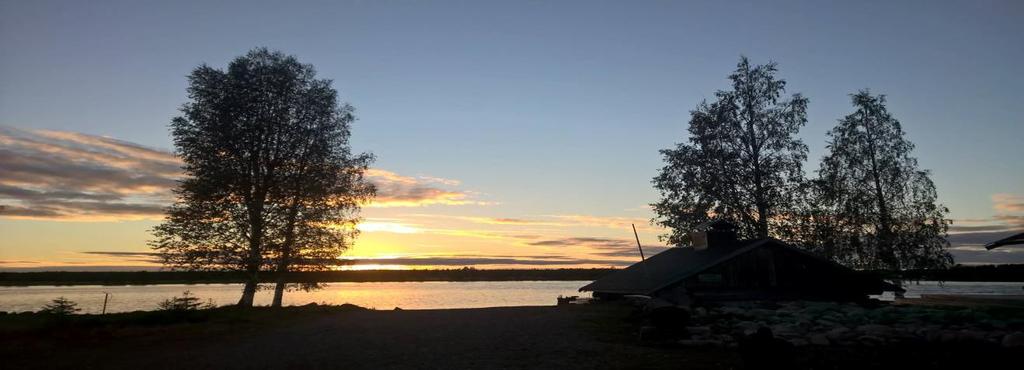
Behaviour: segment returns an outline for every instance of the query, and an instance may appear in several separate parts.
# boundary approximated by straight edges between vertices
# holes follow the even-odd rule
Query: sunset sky
[[[321,78],[331,78],[342,99],[358,109],[352,142],[356,149],[377,155],[370,175],[381,195],[363,211],[362,235],[346,257],[374,259],[361,267],[505,267],[528,268],[621,266],[638,260],[630,224],[635,223],[646,249],[653,253],[663,248],[648,205],[658,199],[650,181],[662,164],[658,151],[685,140],[688,112],[726,83],[741,54],[758,64],[776,60],[790,93],[800,92],[810,98],[809,123],[799,134],[811,149],[805,170],[812,175],[825,149],[827,131],[852,109],[848,94],[864,88],[888,96],[890,111],[902,122],[922,167],[931,170],[941,200],[951,211],[954,253],[959,263],[1024,263],[1024,247],[984,251],[979,245],[1024,227],[1024,75],[1019,66],[1024,57],[1024,3],[1017,1],[846,2],[842,3],[788,2],[464,1],[238,2],[220,1],[0,1],[0,206],[0,270],[154,268],[146,243],[179,172],[167,125],[185,100],[186,74],[203,62],[222,69],[232,59],[259,45],[280,50],[315,66]]]

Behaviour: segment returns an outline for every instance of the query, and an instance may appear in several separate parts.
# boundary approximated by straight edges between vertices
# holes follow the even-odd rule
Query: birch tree
[[[805,124],[808,100],[797,93],[784,100],[786,81],[776,77],[777,64],[751,65],[746,57],[742,57],[736,69],[729,77],[732,89],[716,92],[714,102],[702,102],[691,112],[688,140],[672,149],[661,150],[666,164],[652,182],[662,198],[651,206],[656,214],[654,222],[670,229],[671,233],[663,237],[671,244],[686,244],[688,232],[696,225],[715,217],[729,220],[738,225],[740,235],[749,238],[764,238],[786,232],[787,217],[797,200],[795,194],[803,179],[802,163],[806,160],[807,147],[796,135]]]
[[[915,146],[907,139],[899,121],[887,111],[885,95],[872,95],[866,90],[851,95],[855,111],[841,119],[829,133],[828,153],[823,157],[819,172],[817,202],[824,209],[819,214],[819,236],[826,253],[840,262],[854,267],[893,270],[946,267],[952,264],[952,256],[947,252],[948,209],[937,202],[937,192],[927,170],[919,169],[917,159],[910,155]]]

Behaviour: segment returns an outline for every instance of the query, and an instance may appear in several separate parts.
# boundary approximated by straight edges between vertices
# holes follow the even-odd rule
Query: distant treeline
[[[998,281],[1015,282],[1024,281],[1024,264],[1005,264],[1003,265],[977,265],[973,266],[957,265],[949,269],[935,270],[911,270],[900,273],[885,273],[884,276],[891,278],[895,278],[899,277],[909,280],[957,281]]]
[[[479,269],[465,268],[461,269],[427,270],[383,270],[294,272],[286,274],[286,281],[295,283],[314,282],[404,282],[427,281],[555,281],[594,280],[614,270],[611,269]],[[129,285],[174,284],[231,283],[242,283],[246,281],[246,276],[237,272],[219,271],[198,271],[194,272],[180,271],[96,272],[55,272],[0,272],[0,286],[57,285]],[[260,280],[265,283],[274,283],[277,275],[268,272],[260,275]]]

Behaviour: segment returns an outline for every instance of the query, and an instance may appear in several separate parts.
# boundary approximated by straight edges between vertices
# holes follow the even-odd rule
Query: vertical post
[[[631,224],[632,228],[634,232],[634,236],[635,236],[638,248],[639,251],[641,256],[642,262],[646,260],[643,253],[641,244],[639,240],[637,232],[635,228],[635,224]]]
[[[105,313],[107,306],[108,300],[110,293],[106,292],[104,292],[105,296],[103,306],[101,313],[101,314],[105,314]]]

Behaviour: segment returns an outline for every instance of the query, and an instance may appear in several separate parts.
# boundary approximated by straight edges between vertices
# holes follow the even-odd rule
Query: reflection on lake
[[[287,292],[284,296],[284,305],[301,305],[312,303],[342,304],[347,303],[369,308],[386,309],[466,308],[509,306],[555,305],[557,296],[583,295],[576,290],[590,281],[503,281],[499,282],[388,282],[366,283],[327,283],[325,289],[309,292],[297,291]],[[0,287],[0,311],[17,312],[38,310],[53,299],[62,296],[77,303],[84,313],[101,313],[105,291],[111,293],[106,312],[121,312],[141,310],[155,310],[160,302],[188,290],[203,301],[211,300],[218,305],[233,305],[239,298],[242,288],[242,284],[197,284],[191,285],[88,286],[54,286]],[[273,296],[272,285],[266,285],[256,296],[256,305],[269,305]]]
[[[387,309],[398,307],[405,309],[458,308],[541,305],[555,305],[557,296],[584,295],[576,291],[589,281],[504,281],[500,282],[389,282],[367,283],[328,283],[325,289],[309,292],[296,291],[285,293],[284,305],[303,305],[309,303],[343,304],[348,303],[370,308]],[[100,313],[105,291],[111,293],[107,312],[119,312],[156,309],[159,302],[188,290],[203,301],[211,300],[218,305],[228,305],[237,302],[241,291],[241,284],[198,284],[194,285],[85,286],[56,286],[0,287],[0,311],[17,312],[38,310],[53,299],[62,296],[78,303],[83,313]],[[906,298],[916,298],[923,294],[990,294],[1023,295],[1022,282],[944,282],[923,281],[907,284]],[[257,305],[269,305],[272,298],[272,289],[263,289],[256,295]],[[891,300],[893,294],[889,293],[880,298]]]

